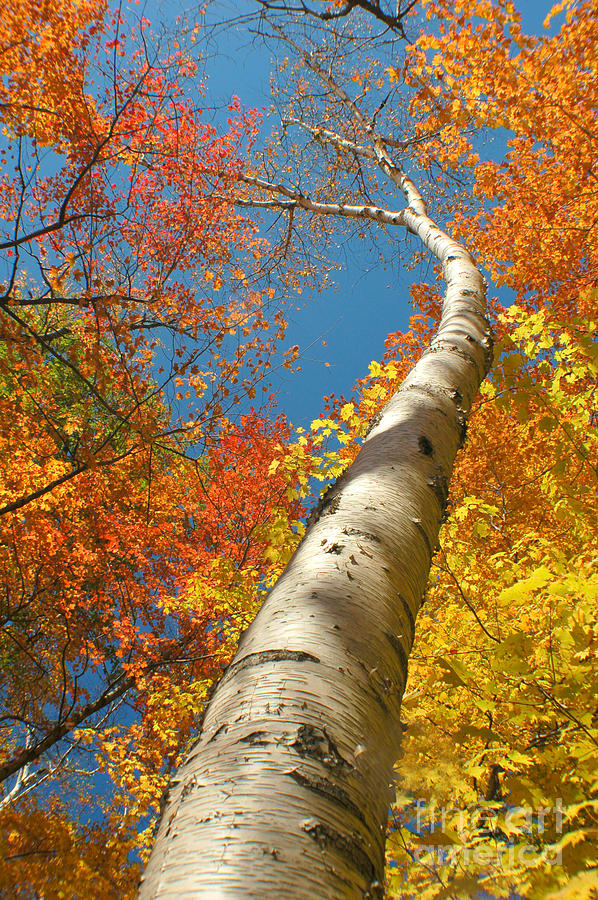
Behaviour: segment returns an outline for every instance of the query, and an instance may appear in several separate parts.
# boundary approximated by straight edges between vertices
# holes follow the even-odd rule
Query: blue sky
[[[416,244],[401,229],[396,234],[381,238],[379,248],[387,247],[389,263],[386,269],[379,261],[379,251],[373,250],[366,240],[339,247],[337,260],[342,269],[331,274],[331,287],[320,294],[307,291],[293,298],[287,307],[288,329],[287,344],[298,344],[302,350],[301,372],[287,375],[275,373],[274,383],[279,408],[295,426],[306,426],[322,413],[322,397],[330,393],[349,395],[356,380],[366,374],[370,360],[381,358],[387,333],[408,328],[409,286],[413,281],[431,279],[428,265],[415,271],[404,271],[396,259],[396,243],[400,245],[400,255],[405,261]],[[271,127],[267,114],[270,97],[271,51],[258,40],[253,40],[240,27],[230,27],[214,41],[214,56],[206,64],[209,103],[225,104],[233,93],[238,95],[243,105],[266,110],[263,128],[266,135]],[[547,0],[515,0],[515,5],[522,14],[524,31],[542,34],[544,19],[552,6]],[[251,0],[223,0],[218,5],[223,18],[242,14],[256,8]],[[172,0],[156,0],[148,12],[154,23],[167,22],[173,15]],[[479,150],[485,157],[499,159],[506,150],[506,132]],[[511,299],[504,291],[498,294],[506,304]]]

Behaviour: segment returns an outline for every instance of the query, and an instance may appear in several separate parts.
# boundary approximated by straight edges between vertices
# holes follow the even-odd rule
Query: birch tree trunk
[[[384,849],[388,808],[393,794],[393,766],[399,754],[401,738],[400,710],[415,625],[445,507],[455,456],[464,439],[468,412],[491,362],[491,334],[485,314],[485,283],[467,251],[432,222],[416,189],[397,168],[387,174],[404,190],[410,207],[402,212],[403,223],[441,261],[447,286],[438,334],[373,425],[354,464],[319,502],[306,536],[244,637],[206,712],[201,733],[176,774],[140,891],[140,899],[298,898],[377,898],[383,895]]]

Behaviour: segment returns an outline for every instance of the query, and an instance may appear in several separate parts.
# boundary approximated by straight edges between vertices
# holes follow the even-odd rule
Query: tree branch
[[[318,214],[354,218],[364,218],[381,223],[396,226],[406,226],[405,215],[405,210],[391,211],[372,205],[355,205],[335,203],[326,203],[315,201],[304,195],[299,191],[289,188],[283,184],[275,184],[255,176],[241,175],[240,180],[248,184],[270,193],[277,193],[283,195],[288,200],[280,200],[272,198],[268,200],[258,200],[247,198],[238,198],[234,201],[236,205],[247,207],[294,209],[299,207]]]
[[[406,39],[403,22],[417,2],[417,0],[411,0],[402,11],[400,8],[400,1],[397,5],[397,11],[395,15],[383,11],[378,0],[346,0],[343,6],[335,10],[327,10],[323,12],[318,12],[302,1],[295,7],[275,3],[270,0],[258,0],[259,4],[265,9],[274,11],[299,12],[324,21],[329,21],[346,17],[357,8],[369,13],[389,28],[397,31],[402,37]]]
[[[379,167],[390,180],[401,190],[409,205],[416,213],[427,214],[426,205],[420,192],[415,184],[399,166],[395,165],[388,154],[385,144],[389,142],[377,134],[372,120],[360,110],[356,103],[336,81],[331,74],[323,69],[316,60],[313,54],[301,47],[280,28],[272,23],[268,23],[283,41],[291,45],[296,51],[306,64],[343,104],[347,106],[356,122],[361,126],[372,142],[373,150]],[[405,149],[402,143],[400,149]]]
[[[71,731],[91,716],[105,708],[121,697],[136,684],[137,676],[126,676],[123,672],[108,686],[96,700],[89,703],[63,721],[53,726],[43,739],[24,748],[0,766],[0,784],[32,762],[57,743]],[[192,639],[188,639],[183,645],[179,644],[167,651],[158,659],[148,664],[144,670],[144,674],[148,674],[165,665],[175,662],[181,662],[179,658],[184,647]],[[207,654],[197,659],[204,660],[210,658],[214,654]]]

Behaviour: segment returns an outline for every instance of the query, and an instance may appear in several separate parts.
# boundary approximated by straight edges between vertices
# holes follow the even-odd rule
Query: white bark
[[[176,775],[140,891],[141,900],[268,898],[333,900],[382,897],[387,810],[393,794],[393,766],[400,752],[400,711],[414,629],[446,503],[455,456],[465,436],[466,420],[481,381],[491,366],[492,340],[485,312],[485,282],[467,251],[432,222],[417,186],[389,157],[386,147],[402,143],[377,136],[374,125],[314,57],[273,26],[345,106],[373,146],[365,153],[404,194],[409,208],[391,213],[375,207],[316,203],[295,190],[248,175],[243,180],[269,195],[257,205],[301,206],[316,213],[369,218],[408,228],[441,261],[447,286],[438,334],[372,426],[357,460],[319,503],[304,539],[244,637],[207,710],[201,733]],[[326,129],[317,129],[317,138],[337,144],[342,138]]]
[[[283,184],[276,184],[254,176],[246,175],[240,175],[240,181],[256,187],[270,195],[275,194],[281,194],[287,200],[281,200],[271,196],[267,199],[245,198],[235,198],[235,204],[242,207],[259,208],[276,208],[287,209],[302,208],[320,215],[326,215],[351,218],[365,218],[376,222],[394,226],[401,225],[406,225],[406,210],[390,211],[378,206],[315,201],[296,190],[291,189]]]
[[[373,898],[382,896],[386,821],[401,736],[399,715],[416,615],[421,602],[444,509],[455,456],[463,440],[467,416],[480,383],[490,366],[491,338],[485,314],[485,283],[466,250],[433,224],[414,185],[398,170],[387,172],[406,193],[410,208],[401,212],[403,223],[441,260],[447,285],[439,332],[371,429],[357,460],[319,504],[305,538],[244,637],[207,710],[201,733],[174,779],[153,852],[141,885],[140,899],[294,898]],[[377,157],[382,167],[389,164],[382,153]]]

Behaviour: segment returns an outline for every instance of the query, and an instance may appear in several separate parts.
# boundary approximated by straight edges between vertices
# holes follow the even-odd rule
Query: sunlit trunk
[[[207,710],[200,735],[173,780],[153,852],[142,882],[140,898],[153,898],[370,898],[382,896],[387,812],[393,793],[393,769],[401,742],[400,708],[417,613],[421,602],[446,502],[455,456],[464,438],[468,412],[491,359],[491,338],[485,314],[484,282],[466,250],[437,228],[415,203],[405,213],[405,223],[442,262],[447,286],[439,332],[374,424],[355,463],[317,505],[305,538],[244,637]]]

